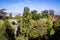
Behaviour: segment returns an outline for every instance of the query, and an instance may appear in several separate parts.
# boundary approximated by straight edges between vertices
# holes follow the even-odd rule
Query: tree
[[[8,13],[4,12],[6,9],[0,9],[0,19],[5,19],[6,18],[6,14]]]
[[[0,19],[2,19],[3,18],[3,14],[0,13]]]
[[[32,21],[32,17],[30,13],[30,11],[28,7],[24,7],[24,10],[22,20],[20,24],[20,31],[24,36],[26,40],[28,40],[28,37],[30,36],[28,36],[32,27],[33,23]]]
[[[32,10],[34,11],[31,11],[33,21],[34,20],[39,20],[40,18],[40,14],[38,14],[36,10]]]
[[[44,10],[43,12],[42,10],[42,18],[47,18],[49,14],[48,15],[48,10]]]
[[[9,18],[12,19],[12,13],[10,13]]]
[[[54,10],[49,10],[50,15],[54,15]]]
[[[34,25],[30,33],[29,34],[31,38],[36,38],[40,39],[42,37],[47,34],[47,27],[44,25],[46,25],[45,22],[46,24],[45,20],[36,20],[35,22],[34,20]]]
[[[31,10],[27,7],[24,7],[23,17],[27,17],[29,15],[30,11]]]
[[[3,12],[7,10],[6,9],[0,9],[0,13],[5,14],[7,13]]]

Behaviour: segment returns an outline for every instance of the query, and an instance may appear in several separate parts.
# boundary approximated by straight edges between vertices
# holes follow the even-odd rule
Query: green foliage
[[[16,19],[20,19],[20,16],[17,15],[13,18]]]
[[[5,33],[5,37],[7,40],[11,40],[15,39],[14,36],[14,29],[12,23],[11,23],[7,20],[5,20],[4,23],[3,27],[5,27],[5,31],[4,35]]]
[[[32,25],[31,22],[32,19],[30,14],[28,13],[30,12],[26,13],[25,12],[25,8],[24,10],[24,14],[22,20],[22,24],[24,25],[22,25],[24,32],[24,34],[25,32],[27,36],[28,35],[31,25]],[[28,14],[28,15],[27,16],[27,14]]]
[[[54,10],[49,10],[50,14],[50,15],[54,15]]]
[[[27,7],[24,7],[23,17],[27,17],[29,15],[30,11],[31,10]]]
[[[46,27],[49,29],[47,30],[49,35],[52,36],[50,35],[54,35],[55,31],[53,28],[53,24],[50,18],[46,20]]]
[[[46,19],[46,27],[49,29],[51,29],[53,24],[51,20],[52,19]]]
[[[19,35],[16,39],[17,40],[24,40],[24,36],[23,35]]]
[[[42,31],[39,31],[40,36],[46,35],[47,33],[46,21],[46,19],[42,19],[41,21],[40,19],[40,24],[41,25],[37,26],[41,28],[37,28]]]
[[[36,38],[40,36],[41,38],[42,36],[47,34],[47,27],[43,25],[47,25],[44,23],[47,23],[43,20],[36,20],[38,21],[34,21],[34,25],[29,34],[31,38]]]
[[[27,36],[27,40],[28,39],[30,31],[33,26],[33,23],[32,16],[29,11],[27,13],[26,11],[30,9],[28,8],[24,8],[24,11],[22,19],[20,25],[20,31],[25,37],[26,38]]]
[[[48,16],[48,10],[44,10],[43,12],[42,10],[42,18],[47,18]]]
[[[1,19],[5,20],[6,18],[6,14],[5,10],[7,9],[0,9],[0,19]]]
[[[0,40],[7,40],[5,37],[5,30],[4,21],[2,20],[0,20]]]
[[[37,20],[40,19],[40,14],[38,14],[36,10],[32,10],[34,11],[31,11],[32,17],[33,20]]]
[[[50,35],[54,35],[55,31],[56,30],[52,29],[50,31]]]
[[[56,29],[59,25],[60,27],[60,20],[58,19],[57,19],[54,24],[54,26]]]
[[[31,32],[29,34],[30,37],[33,38],[37,38],[39,35],[39,33],[37,29],[35,29],[31,30]]]
[[[7,20],[4,21],[5,27],[12,29],[14,29],[13,26],[13,24]]]
[[[50,11],[46,10],[42,11],[41,15],[40,13],[39,15],[36,10],[34,10],[30,12],[30,9],[28,7],[24,7],[24,11],[22,17],[21,17],[18,15],[17,15],[12,19],[18,19],[18,25],[20,25],[20,33],[16,38],[16,40],[28,40],[28,38],[36,38],[40,37],[38,38],[46,36],[47,37],[53,35],[54,35],[55,31],[56,31],[53,27],[54,26],[56,29],[57,27],[57,30],[59,29],[58,26],[60,26],[60,19],[59,21],[60,15],[55,15],[57,18],[57,21],[56,19],[53,25],[53,23],[51,18],[50,20],[50,16],[53,16],[54,14],[54,11],[52,10],[48,10]],[[8,19],[4,20],[5,21],[1,20],[0,21],[0,40],[14,40],[15,38],[14,34],[15,30],[12,23],[8,21]],[[4,10],[0,10],[0,19],[3,18],[1,19],[5,19],[5,14]],[[12,18],[12,14],[10,14],[9,18],[8,16],[9,19]],[[6,31],[6,29],[9,29],[9,31]],[[10,33],[11,33],[11,35],[7,34]],[[48,34],[47,36],[45,35]],[[48,14],[49,13],[51,14]],[[12,35],[13,35],[13,36],[12,37]]]
[[[1,28],[4,21],[2,20],[0,20],[0,26]]]

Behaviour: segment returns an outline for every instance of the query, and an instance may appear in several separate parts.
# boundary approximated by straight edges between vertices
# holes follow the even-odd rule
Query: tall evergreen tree
[[[24,9],[22,21],[22,26],[20,27],[21,29],[21,33],[24,34],[25,38],[26,36],[26,40],[28,40],[28,36],[33,24],[32,25],[33,21],[32,23],[32,17],[30,13],[30,9],[28,7],[24,7]]]

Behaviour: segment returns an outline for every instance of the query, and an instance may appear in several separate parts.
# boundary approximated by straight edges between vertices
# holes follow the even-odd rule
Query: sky
[[[9,14],[10,12],[14,14],[15,15],[20,13],[21,15],[23,12],[24,7],[29,7],[31,11],[33,10],[37,10],[38,12],[38,13],[44,10],[46,10],[53,9],[55,12],[55,14],[59,14],[60,10],[60,0],[0,0],[0,9],[4,9],[2,8],[6,9],[6,10]]]

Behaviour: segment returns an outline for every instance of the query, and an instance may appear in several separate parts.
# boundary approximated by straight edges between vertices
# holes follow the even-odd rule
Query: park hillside
[[[46,10],[42,10],[41,13],[38,13],[38,11],[34,9],[35,10],[29,11],[31,10],[27,7],[24,7],[24,9],[22,15],[22,16],[19,14],[18,14],[14,16],[13,17],[12,13],[8,13],[4,11],[6,11],[6,9],[0,9],[0,40],[59,40],[60,38],[60,15],[56,15],[53,9],[51,10],[52,9]]]

